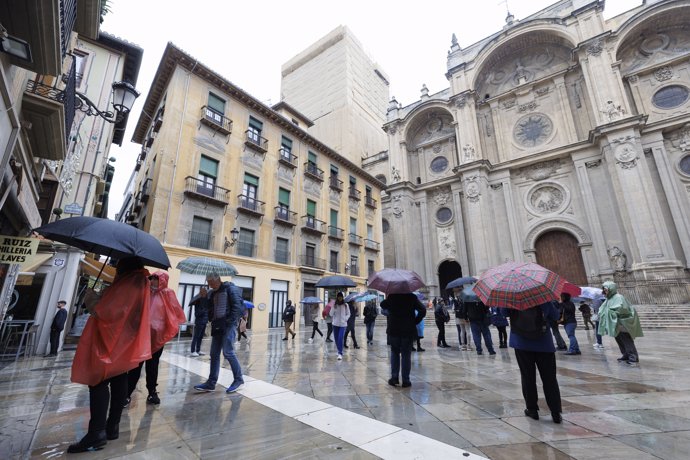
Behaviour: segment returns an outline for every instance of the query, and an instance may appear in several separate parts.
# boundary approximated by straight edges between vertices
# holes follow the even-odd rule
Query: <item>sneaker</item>
[[[308,339],[308,343],[311,343],[309,344],[313,343],[313,338],[309,338],[311,339]]]
[[[239,389],[244,385],[244,381],[240,380],[236,380],[227,388],[226,393],[228,394],[236,392]]]
[[[489,351],[489,355],[496,355],[496,352],[492,350],[493,351]]]
[[[477,353],[477,355],[481,355],[484,353],[480,350],[478,350]]]
[[[342,354],[338,354],[337,359],[339,361],[341,361],[343,358]]]
[[[147,402],[148,404],[159,405],[160,403],[160,399],[156,391],[153,393],[149,394],[147,398]]]
[[[205,383],[199,384],[194,386],[194,389],[201,392],[211,392],[215,390],[215,385],[213,385],[207,382],[203,382]]]
[[[203,356],[206,354],[203,352],[199,351],[198,354],[199,356]]]
[[[627,359],[627,363],[633,365],[633,364],[637,364],[639,362],[638,358],[634,357],[635,356],[630,356],[628,360]]]
[[[192,357],[197,357],[201,355],[197,352],[193,352],[189,355]]]
[[[286,341],[289,339],[286,337],[285,337],[281,340]]]

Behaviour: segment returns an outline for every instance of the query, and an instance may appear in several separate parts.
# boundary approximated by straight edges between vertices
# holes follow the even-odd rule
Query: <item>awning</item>
[[[40,252],[30,257],[21,265],[19,269],[21,273],[30,273],[35,272],[36,269],[42,265],[48,260],[55,256],[54,252],[46,253],[40,253]]]
[[[102,267],[103,270],[99,278],[106,282],[113,283],[116,272],[116,268],[106,264],[104,268],[103,265],[100,261],[86,258],[88,259],[81,260],[80,265],[82,273],[84,273],[95,278],[98,277]]]

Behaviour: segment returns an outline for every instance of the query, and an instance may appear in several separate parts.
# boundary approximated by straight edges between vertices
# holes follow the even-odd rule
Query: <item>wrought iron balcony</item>
[[[333,175],[332,174],[329,178],[329,187],[332,189],[337,190],[342,192],[343,188],[343,181],[339,180],[337,176]]]
[[[201,109],[201,115],[200,122],[206,126],[210,127],[212,129],[225,135],[229,135],[232,130],[232,120],[208,106],[203,106]]]
[[[154,118],[153,131],[154,133],[158,133],[162,125],[163,120],[164,110],[165,109],[161,108],[156,115],[155,120]]]
[[[375,251],[379,251],[380,249],[380,243],[370,239],[365,239],[364,242],[365,249],[367,249]]]
[[[289,210],[289,208],[280,205],[275,207],[274,220],[279,223],[291,226],[296,226],[297,222],[297,213]]]
[[[354,200],[360,201],[361,199],[361,192],[355,188],[351,186],[348,193],[349,198],[356,199]]]
[[[250,214],[257,216],[264,216],[264,210],[265,202],[256,199],[243,194],[238,195],[238,211],[244,212]]]
[[[190,230],[189,235],[189,246],[194,248],[207,249],[207,250],[211,248],[213,243],[214,237],[211,233],[202,232],[198,232]]]
[[[324,171],[317,167],[317,165],[311,162],[305,162],[304,165],[305,169],[304,170],[305,176],[309,177],[322,183],[324,179]]]
[[[349,233],[348,236],[348,241],[349,243],[354,245],[361,246],[363,238],[360,236],[354,233]]]
[[[323,259],[318,258],[312,255],[306,255],[304,254],[299,256],[299,265],[303,267],[307,267],[325,271],[326,261]]]
[[[152,182],[152,178],[147,178],[144,182],[138,195],[138,199],[143,203],[147,203],[149,199],[150,195],[150,191]]]
[[[284,165],[293,169],[297,167],[297,163],[298,157],[294,155],[287,149],[281,147],[279,150],[279,162]]]
[[[316,234],[322,235],[326,233],[326,222],[319,220],[312,216],[306,215],[301,217],[302,229],[303,231]]]
[[[365,205],[371,208],[376,209],[377,207],[377,201],[370,196],[366,194],[365,199]]]
[[[328,226],[328,237],[332,239],[341,240],[345,239],[344,238],[344,230],[340,228],[333,226]]]
[[[250,129],[245,131],[245,145],[263,154],[267,152],[268,148],[268,140],[255,131]]]
[[[201,199],[210,203],[226,206],[229,202],[229,196],[230,190],[218,186],[198,179],[192,176],[187,176],[185,179],[185,187],[184,194],[197,199]]]

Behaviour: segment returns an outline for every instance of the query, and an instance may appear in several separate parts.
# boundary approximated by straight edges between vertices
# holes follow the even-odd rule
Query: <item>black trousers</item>
[[[507,333],[506,326],[497,326],[498,333],[499,337],[499,345],[502,346],[507,346]]]
[[[333,332],[333,326],[331,322],[327,322],[329,323],[326,323],[327,327],[327,331],[326,340],[329,340]]]
[[[445,321],[443,321],[435,320],[437,327],[439,331],[437,341],[437,346],[446,345],[447,345],[445,337]]]
[[[627,359],[634,358],[635,360],[639,360],[638,352],[634,343],[634,340],[629,333],[625,332],[619,332],[615,339],[623,356]]]
[[[89,424],[89,432],[93,433],[105,430],[107,425],[109,427],[114,427],[119,425],[121,415],[127,394],[128,384],[128,374],[124,373],[106,380],[94,386],[89,386],[90,419]]]
[[[347,343],[347,339],[349,333],[351,335],[354,347],[358,347],[358,346],[355,335],[355,328],[354,321],[352,324],[348,323],[347,327],[346,328],[343,343],[345,346]]]
[[[60,335],[62,331],[61,330],[57,330],[51,329],[50,334],[50,354],[53,355],[57,354],[59,345],[59,341]]]
[[[536,370],[538,369],[542,381],[544,393],[547,405],[552,413],[561,413],[562,411],[560,392],[556,375],[556,364],[555,353],[551,352],[537,352],[515,349],[516,358],[520,369],[523,397],[525,401],[527,409],[533,411],[539,410],[536,380]]]
[[[134,391],[140,378],[142,367],[145,363],[146,373],[146,384],[149,394],[152,394],[156,392],[158,373],[159,361],[163,351],[163,347],[155,352],[149,360],[142,362],[135,368],[131,370],[127,373],[128,379],[128,390],[127,397],[131,397],[131,395]]]
[[[315,333],[318,332],[320,336],[324,337],[323,336],[323,334],[318,327],[319,325],[318,321],[312,321],[313,325],[312,333],[311,337],[312,339],[315,337]]]

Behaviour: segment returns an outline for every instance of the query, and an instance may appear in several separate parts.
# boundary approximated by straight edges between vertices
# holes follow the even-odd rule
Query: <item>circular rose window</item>
[[[534,147],[543,143],[550,137],[553,131],[553,123],[546,115],[534,113],[520,118],[515,125],[513,135],[518,144],[525,147]]]
[[[652,101],[655,106],[662,109],[672,109],[680,106],[687,102],[690,96],[690,91],[687,87],[680,85],[670,85],[661,89],[654,94]]]
[[[433,159],[430,164],[430,169],[435,173],[441,173],[446,170],[448,166],[448,159],[442,156],[440,156]]]
[[[436,214],[436,218],[439,223],[445,223],[449,222],[452,218],[452,212],[449,208],[445,207],[442,207],[437,210]]]
[[[680,170],[685,174],[689,176],[690,176],[690,155],[686,155],[680,160],[679,165]]]

